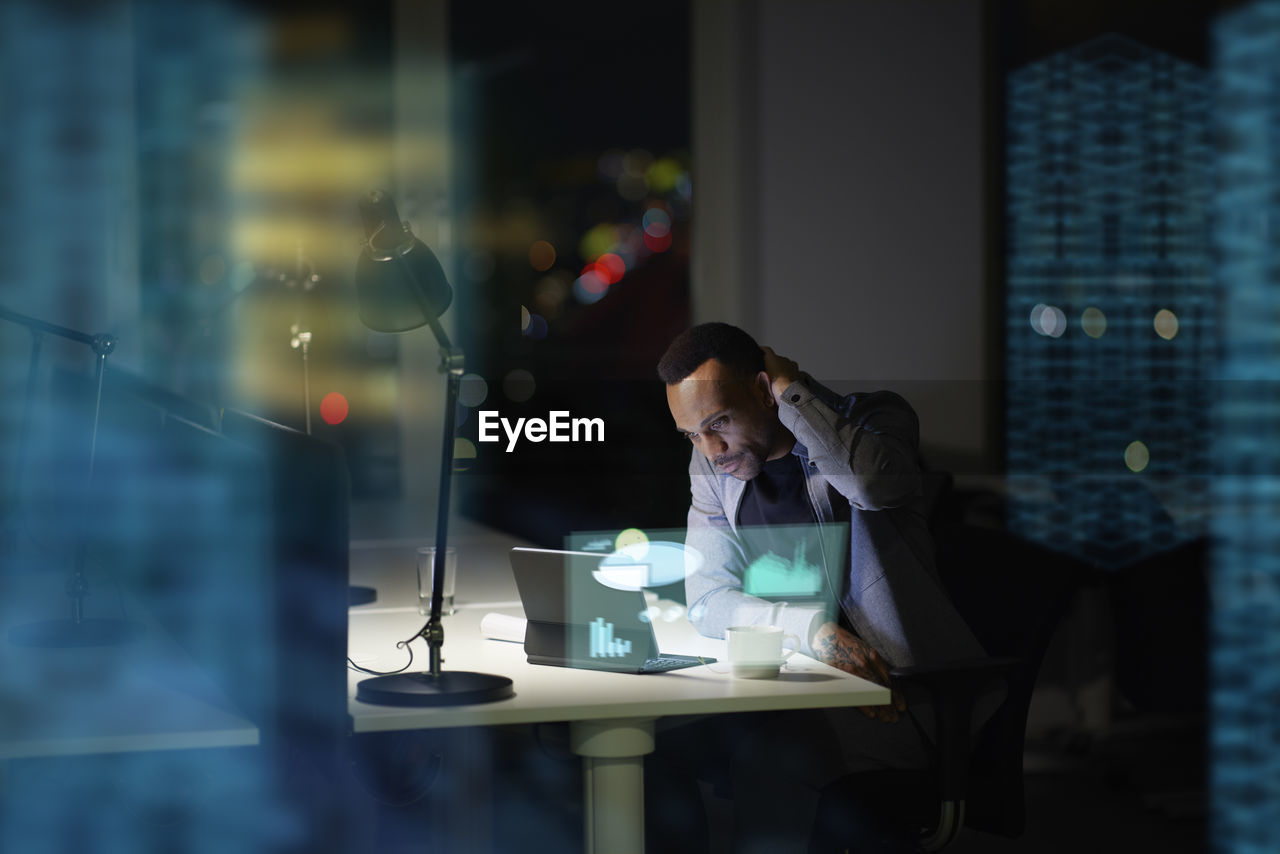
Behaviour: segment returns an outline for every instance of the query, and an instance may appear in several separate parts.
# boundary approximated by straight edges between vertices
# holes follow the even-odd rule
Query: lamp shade
[[[365,326],[379,332],[397,333],[417,328],[442,315],[451,304],[452,290],[441,264],[433,252],[401,223],[391,198],[381,191],[372,191],[360,204],[367,237],[366,243],[357,263],[355,278],[360,318]]]

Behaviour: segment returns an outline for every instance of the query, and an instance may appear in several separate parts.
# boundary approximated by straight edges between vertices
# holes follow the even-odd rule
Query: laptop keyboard
[[[704,663],[714,662],[715,658],[671,655],[663,655],[647,659],[640,668],[639,672],[644,673],[662,672],[694,666]]]

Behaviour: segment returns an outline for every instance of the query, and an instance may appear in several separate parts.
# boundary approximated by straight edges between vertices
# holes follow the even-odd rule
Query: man
[[[690,619],[702,634],[719,638],[730,625],[777,625],[802,639],[801,651],[848,672],[890,687],[889,668],[973,658],[984,652],[952,606],[935,573],[921,487],[917,417],[904,400],[888,391],[839,397],[801,372],[796,363],[758,345],[746,332],[724,323],[694,326],[673,341],[657,366],[675,425],[692,443],[687,543],[705,559],[685,581]],[[683,751],[707,753],[708,740],[717,741],[732,778],[739,849],[779,850],[800,844],[816,808],[818,788],[845,773],[877,767],[920,767],[929,761],[925,743],[933,718],[927,706],[913,702],[909,723],[899,723],[909,705],[895,690],[891,705],[857,710],[812,711],[772,717],[743,716],[745,723],[685,728]],[[818,544],[833,525],[847,526],[846,561],[827,548],[797,560],[822,566],[826,597],[764,597],[747,591],[748,573],[775,529],[807,525],[817,531]],[[774,790],[754,802],[754,787],[737,785],[753,778],[774,780]]]

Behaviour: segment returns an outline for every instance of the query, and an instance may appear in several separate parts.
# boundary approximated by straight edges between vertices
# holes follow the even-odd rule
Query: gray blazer
[[[893,666],[932,664],[981,656],[984,652],[951,603],[935,572],[932,543],[924,513],[918,454],[918,418],[905,400],[889,391],[840,397],[806,376],[787,388],[778,410],[781,421],[797,438],[794,450],[805,472],[809,499],[819,526],[834,522],[833,501],[847,501],[850,507],[849,568],[851,583],[838,602],[853,629]],[[742,592],[746,560],[736,529],[736,517],[746,484],[719,471],[695,449],[690,463],[691,505],[688,516],[688,545],[692,546],[685,580],[690,619],[702,634],[719,638],[732,625],[778,625],[801,639],[802,651],[812,655],[811,643],[817,628],[834,617],[834,605],[765,600]],[[835,596],[841,594],[841,578],[831,578]]]

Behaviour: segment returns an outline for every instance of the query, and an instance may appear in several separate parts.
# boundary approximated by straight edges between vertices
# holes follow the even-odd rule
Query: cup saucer
[[[773,663],[737,664],[732,665],[732,673],[735,678],[754,679],[776,678],[779,674],[781,662]]]

